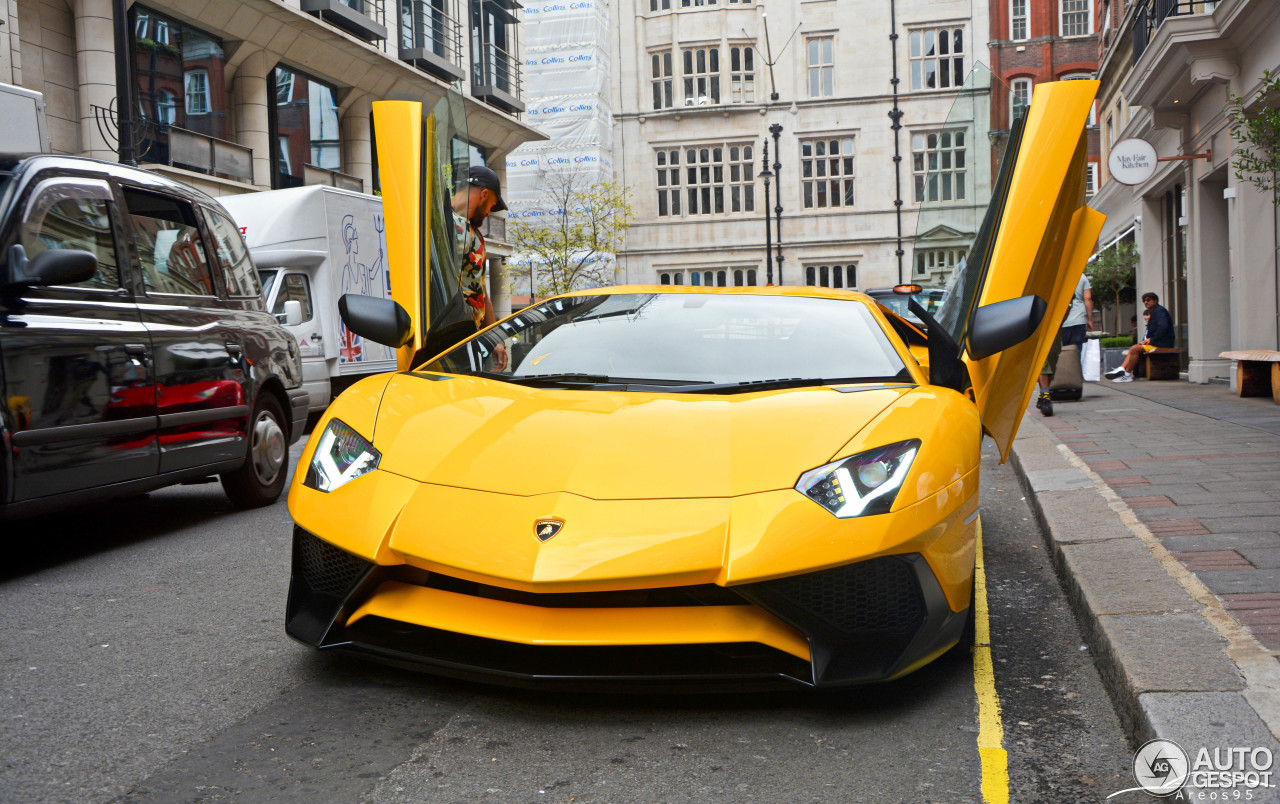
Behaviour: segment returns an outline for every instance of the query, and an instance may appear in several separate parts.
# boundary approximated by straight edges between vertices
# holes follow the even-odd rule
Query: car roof
[[[45,170],[59,170],[84,174],[94,174],[124,180],[134,185],[155,189],[182,196],[187,200],[217,207],[220,206],[213,197],[191,186],[152,171],[111,162],[81,157],[40,154],[33,155],[11,154],[0,154],[0,171],[26,175]]]
[[[575,297],[597,295],[636,294],[713,294],[759,296],[779,296],[825,298],[847,300],[868,301],[868,297],[863,293],[856,291],[815,286],[758,286],[706,287],[687,285],[620,285],[571,291],[559,297]]]

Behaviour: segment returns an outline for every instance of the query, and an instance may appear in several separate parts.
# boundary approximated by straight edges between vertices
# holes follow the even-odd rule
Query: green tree
[[[566,173],[553,176],[532,216],[512,223],[509,234],[513,249],[526,267],[531,266],[535,279],[530,283],[538,296],[550,296],[585,287],[613,284],[616,272],[614,256],[621,248],[633,217],[630,189],[618,182],[584,184],[576,174]]]
[[[1105,304],[1110,303],[1113,307],[1116,319],[1116,326],[1113,332],[1119,336],[1122,332],[1120,318],[1120,303],[1133,300],[1136,269],[1139,259],[1139,253],[1134,243],[1124,239],[1102,252],[1086,269],[1094,294]]]
[[[1232,164],[1237,179],[1251,183],[1261,190],[1271,192],[1274,204],[1280,205],[1280,196],[1277,192],[1277,178],[1280,174],[1280,73],[1264,70],[1259,93],[1252,103],[1246,104],[1246,98],[1228,92],[1228,111],[1232,136],[1238,144]]]

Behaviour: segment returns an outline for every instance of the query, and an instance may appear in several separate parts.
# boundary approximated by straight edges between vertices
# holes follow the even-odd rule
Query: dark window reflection
[[[167,163],[201,172],[208,172],[206,167],[170,160],[168,127],[174,126],[221,139],[227,139],[227,92],[223,43],[218,38],[140,5],[136,5],[131,9],[133,38],[132,47],[137,84],[137,115],[141,118],[143,140],[140,152],[145,161]]]
[[[281,188],[305,185],[305,165],[336,171],[341,169],[338,108],[334,95],[334,88],[304,74],[283,66],[277,66],[271,76],[270,94],[274,101],[271,107],[274,138],[272,145],[273,187]]]

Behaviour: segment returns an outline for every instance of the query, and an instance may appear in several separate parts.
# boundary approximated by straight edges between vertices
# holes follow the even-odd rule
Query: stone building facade
[[[788,0],[766,7],[750,0],[622,0],[616,11],[613,93],[615,177],[634,189],[636,218],[619,261],[619,281],[702,285],[805,284],[872,289],[905,280],[940,281],[966,246],[963,234],[939,228],[932,248],[912,254],[917,209],[929,196],[956,207],[968,207],[988,178],[975,167],[989,160],[986,132],[953,130],[944,125],[958,89],[976,63],[988,63],[986,0],[893,0],[876,4],[846,0]],[[782,263],[772,265],[766,254],[765,214],[781,203]],[[932,164],[943,172],[932,185],[925,175]],[[769,184],[761,176],[767,141]],[[769,128],[781,126],[776,145]]]
[[[502,174],[506,155],[520,143],[543,137],[519,119],[523,111],[518,4],[507,0],[143,0],[129,4],[128,21],[134,88],[129,104],[117,104],[112,0],[6,0],[0,11],[0,80],[44,94],[52,151],[116,161],[115,116],[122,107],[133,111],[138,160],[144,166],[195,186],[215,196],[321,182],[368,193],[376,190],[370,103],[383,99],[422,101],[429,108],[457,81],[465,98],[470,140],[485,162]],[[493,257],[504,256],[502,219],[492,221]]]
[[[1272,193],[1240,179],[1232,165],[1237,147],[1229,129],[1229,94],[1244,98],[1247,106],[1257,102],[1264,70],[1280,71],[1280,5],[1272,0],[1111,0],[1102,24],[1104,53],[1100,61],[1101,183],[1092,205],[1109,216],[1099,245],[1104,249],[1121,239],[1132,239],[1141,254],[1136,281],[1137,293],[1155,292],[1173,314],[1188,380],[1202,383],[1217,379],[1236,380],[1230,362],[1218,357],[1226,349],[1280,349],[1280,220]],[[1105,157],[1118,141],[1137,137],[1150,142],[1159,158],[1153,176],[1134,186],[1123,184],[1108,173]]]

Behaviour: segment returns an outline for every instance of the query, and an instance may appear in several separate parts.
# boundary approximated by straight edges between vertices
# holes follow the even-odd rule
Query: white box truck
[[[346,293],[391,298],[386,263],[385,230],[381,198],[331,187],[316,185],[219,198],[239,226],[262,280],[267,307],[283,321],[286,301],[298,301],[302,308],[302,324],[286,327],[296,336],[302,357],[304,385],[311,397],[311,413],[322,412],[334,396],[363,376],[397,369],[394,349],[368,341],[346,329],[338,316],[338,298]]]

